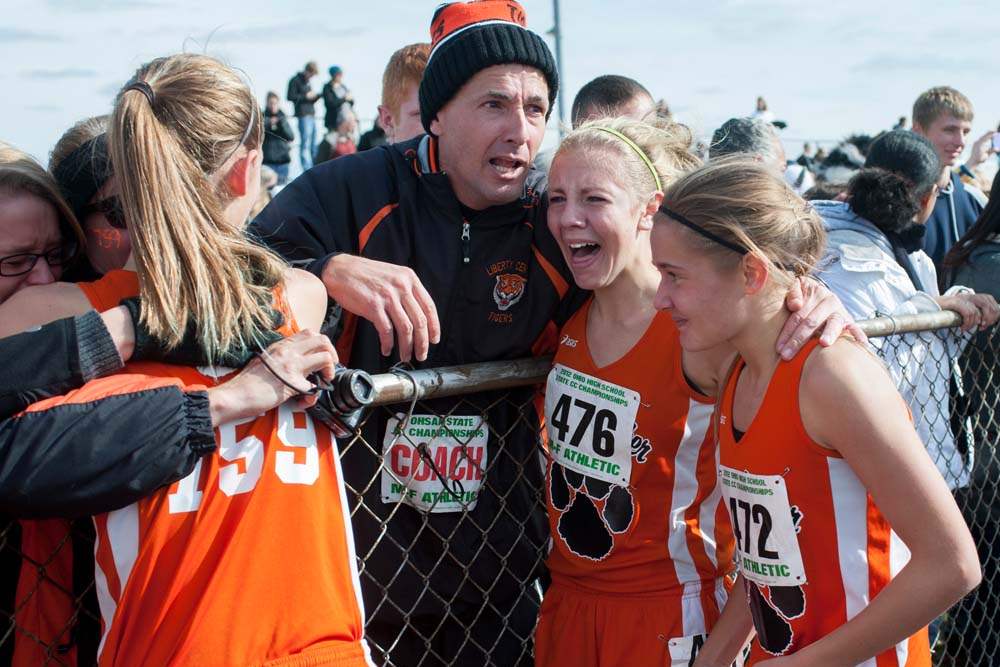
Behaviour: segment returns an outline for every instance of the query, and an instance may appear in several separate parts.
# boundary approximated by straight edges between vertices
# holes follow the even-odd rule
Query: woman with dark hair
[[[955,656],[959,664],[974,666],[991,664],[992,658],[1000,653],[1000,641],[991,622],[983,620],[995,618],[1000,612],[998,593],[1000,586],[1000,460],[996,445],[1000,440],[1000,420],[995,416],[1000,408],[1000,386],[997,379],[997,350],[1000,345],[1000,333],[993,329],[977,333],[964,351],[960,361],[964,394],[956,411],[959,424],[975,454],[969,489],[959,503],[977,545],[983,570],[983,584],[963,600],[953,614],[955,629],[947,654]],[[974,225],[951,249],[944,259],[945,282],[964,285],[1000,299],[1000,176],[994,179],[988,204]]]
[[[824,201],[812,203],[822,217],[829,236],[822,277],[833,292],[839,296],[853,317],[863,319],[883,315],[897,316],[950,309],[961,313],[965,331],[994,324],[1000,314],[993,296],[976,294],[967,288],[953,288],[940,295],[934,263],[922,250],[925,224],[935,205],[940,164],[933,146],[927,139],[908,131],[898,130],[886,133],[872,143],[864,168],[850,180],[844,202]],[[949,362],[959,351],[947,342],[956,340],[927,332],[871,341],[889,368],[899,390],[914,415],[917,431],[951,489],[967,486],[972,462],[959,452],[949,426]]]

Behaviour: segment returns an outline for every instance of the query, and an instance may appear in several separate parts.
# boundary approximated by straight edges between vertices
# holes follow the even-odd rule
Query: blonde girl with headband
[[[561,143],[550,170],[548,224],[578,285],[594,295],[565,325],[546,389],[545,410],[549,449],[546,500],[553,545],[546,561],[553,581],[544,598],[536,632],[535,657],[538,666],[689,665],[722,611],[732,568],[733,539],[717,484],[714,442],[706,436],[716,389],[717,372],[733,354],[729,348],[682,356],[677,329],[667,313],[657,313],[653,303],[660,277],[652,262],[649,238],[664,188],[700,162],[691,152],[692,134],[683,126],[667,122],[656,125],[625,119],[600,119],[576,129]]]
[[[757,163],[740,160],[713,162],[668,185],[652,231],[652,259],[663,277],[654,303],[674,321],[685,355],[732,345],[738,355],[726,377],[711,427],[718,446],[720,489],[729,513],[736,546],[739,578],[725,610],[696,663],[699,667],[729,664],[755,629],[748,664],[786,667],[835,665],[930,666],[925,625],[977,584],[980,577],[975,547],[947,487],[916,435],[905,405],[884,367],[863,346],[843,337],[824,349],[811,340],[787,363],[775,351],[774,343],[790,315],[784,302],[789,283],[811,272],[824,251],[825,239],[821,218],[782,181]]]
[[[96,517],[96,582],[102,617],[99,665],[264,665],[299,666],[371,664],[362,636],[363,614],[350,522],[333,434],[301,411],[310,400],[299,398],[255,416],[218,426],[215,443],[189,476],[127,507]],[[232,69],[207,56],[185,54],[156,59],[140,68],[118,95],[108,130],[108,149],[133,250],[123,270],[111,270],[97,282],[63,286],[54,299],[16,313],[22,328],[48,319],[116,306],[124,297],[141,296],[141,320],[166,349],[177,345],[191,328],[209,358],[239,346],[257,350],[275,326],[297,348],[302,364],[331,378],[336,356],[328,339],[308,332],[319,328],[326,308],[325,288],[313,275],[287,268],[279,258],[245,238],[244,225],[260,184],[261,116],[250,89]],[[141,383],[148,376],[177,378],[184,386],[213,386],[228,377],[229,368],[186,368],[142,361],[128,364],[121,375],[89,385],[70,396],[81,404]],[[94,438],[129,437],[109,423],[107,432]]]

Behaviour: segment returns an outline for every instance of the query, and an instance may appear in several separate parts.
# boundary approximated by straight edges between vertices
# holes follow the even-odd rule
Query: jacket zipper
[[[469,222],[463,220],[462,232],[461,235],[463,259],[463,264],[468,264],[470,261],[470,247],[471,243],[470,226]]]

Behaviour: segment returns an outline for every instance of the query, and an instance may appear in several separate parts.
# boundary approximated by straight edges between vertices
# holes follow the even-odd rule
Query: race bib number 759
[[[548,376],[545,403],[546,422],[553,459],[564,467],[579,473],[617,485],[626,486],[630,483],[632,459],[631,454],[631,439],[641,395],[634,391],[569,368],[557,363]]]

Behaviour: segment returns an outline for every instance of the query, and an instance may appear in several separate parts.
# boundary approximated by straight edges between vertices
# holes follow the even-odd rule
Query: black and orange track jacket
[[[330,256],[345,252],[412,268],[437,305],[443,337],[419,368],[519,358],[554,351],[559,328],[584,300],[546,226],[543,175],[532,173],[520,200],[465,216],[447,176],[438,168],[436,138],[425,136],[398,144],[376,148],[312,168],[284,189],[255,220],[252,229],[262,240],[294,264],[319,275]],[[540,492],[543,477],[536,446],[539,421],[532,404],[533,388],[503,392],[488,392],[422,402],[414,412],[486,417],[490,426],[484,482],[474,509],[466,512],[430,513],[383,499],[380,477],[386,422],[391,412],[405,412],[408,405],[376,410],[363,427],[364,442],[342,443],[342,465],[353,502],[364,504],[352,511],[358,553],[365,557],[363,581],[369,611],[382,599],[384,588],[394,604],[380,604],[375,619],[401,623],[403,614],[441,615],[451,599],[480,604],[485,596],[516,596],[539,566],[546,550],[547,530]],[[373,372],[387,372],[399,358],[381,356],[378,335],[372,323],[345,313],[336,345],[343,364]]]
[[[183,392],[180,383],[153,378],[99,400],[80,405],[67,398],[40,410],[31,409],[11,417],[35,401],[65,393],[89,381],[108,382],[92,378],[121,368],[121,360],[97,312],[58,321],[34,331],[0,339],[0,512],[23,518],[83,516],[124,507],[155,489],[188,475],[200,457],[216,448],[206,392]]]

